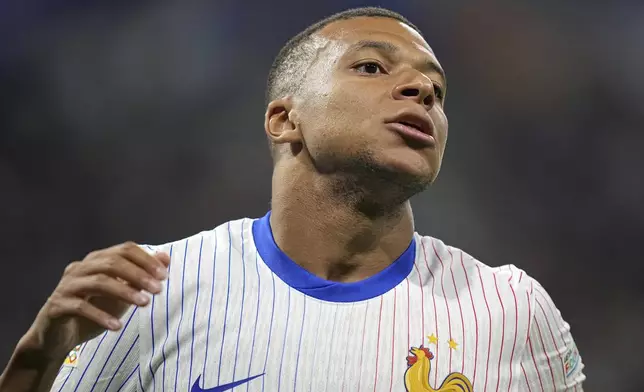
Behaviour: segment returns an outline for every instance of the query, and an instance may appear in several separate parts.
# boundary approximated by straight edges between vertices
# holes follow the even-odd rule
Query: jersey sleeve
[[[137,390],[138,380],[139,339],[138,322],[138,308],[132,306],[121,319],[123,327],[120,331],[108,331],[77,347],[69,353],[56,378],[51,390],[53,392],[101,391],[109,392],[114,391],[132,392]]]
[[[521,368],[523,373],[524,391],[583,391],[582,382],[586,379],[582,371],[584,366],[577,348],[570,332],[570,326],[562,319],[561,314],[544,288],[538,282],[533,281],[530,297],[530,303],[532,319],[528,332],[528,338],[522,359]]]

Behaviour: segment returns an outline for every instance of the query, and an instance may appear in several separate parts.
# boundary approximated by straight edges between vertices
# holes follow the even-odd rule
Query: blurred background
[[[234,218],[263,216],[270,204],[271,163],[263,131],[263,94],[267,72],[274,56],[287,39],[318,19],[353,6],[381,5],[405,14],[421,28],[448,73],[449,89],[446,109],[450,122],[450,137],[443,169],[437,183],[413,202],[419,231],[463,249],[489,265],[515,264],[543,283],[570,324],[586,365],[586,391],[642,391],[644,311],[643,256],[639,246],[644,230],[644,3],[632,1],[603,2],[542,0],[450,1],[278,1],[64,1],[26,0],[0,2],[0,249],[3,267],[0,289],[0,366],[4,366],[13,348],[59,280],[65,265],[90,251],[127,240],[156,244],[182,238]]]

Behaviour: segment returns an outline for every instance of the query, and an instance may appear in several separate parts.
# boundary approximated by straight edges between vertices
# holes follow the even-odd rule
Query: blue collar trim
[[[289,286],[309,296],[322,300],[332,302],[354,302],[366,300],[379,296],[389,291],[398,285],[411,273],[416,257],[416,242],[413,237],[409,246],[392,264],[377,274],[361,281],[350,283],[333,282],[321,278],[311,273],[296,263],[280,250],[275,242],[270,224],[270,210],[265,216],[253,222],[252,231],[256,248],[261,258],[270,269]]]

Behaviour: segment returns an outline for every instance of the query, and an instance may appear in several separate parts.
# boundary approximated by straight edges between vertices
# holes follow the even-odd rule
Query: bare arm
[[[71,348],[67,349],[61,347],[59,350],[52,349],[47,350],[31,330],[19,342],[7,366],[0,377],[0,392],[46,392],[50,390],[56,376],[67,354]]]

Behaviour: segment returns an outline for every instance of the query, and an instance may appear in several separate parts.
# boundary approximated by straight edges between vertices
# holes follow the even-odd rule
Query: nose
[[[399,100],[412,100],[421,105],[425,106],[426,110],[430,110],[433,106],[436,98],[433,84],[429,81],[423,81],[415,80],[417,81],[403,83],[395,87],[392,94],[394,99]]]

